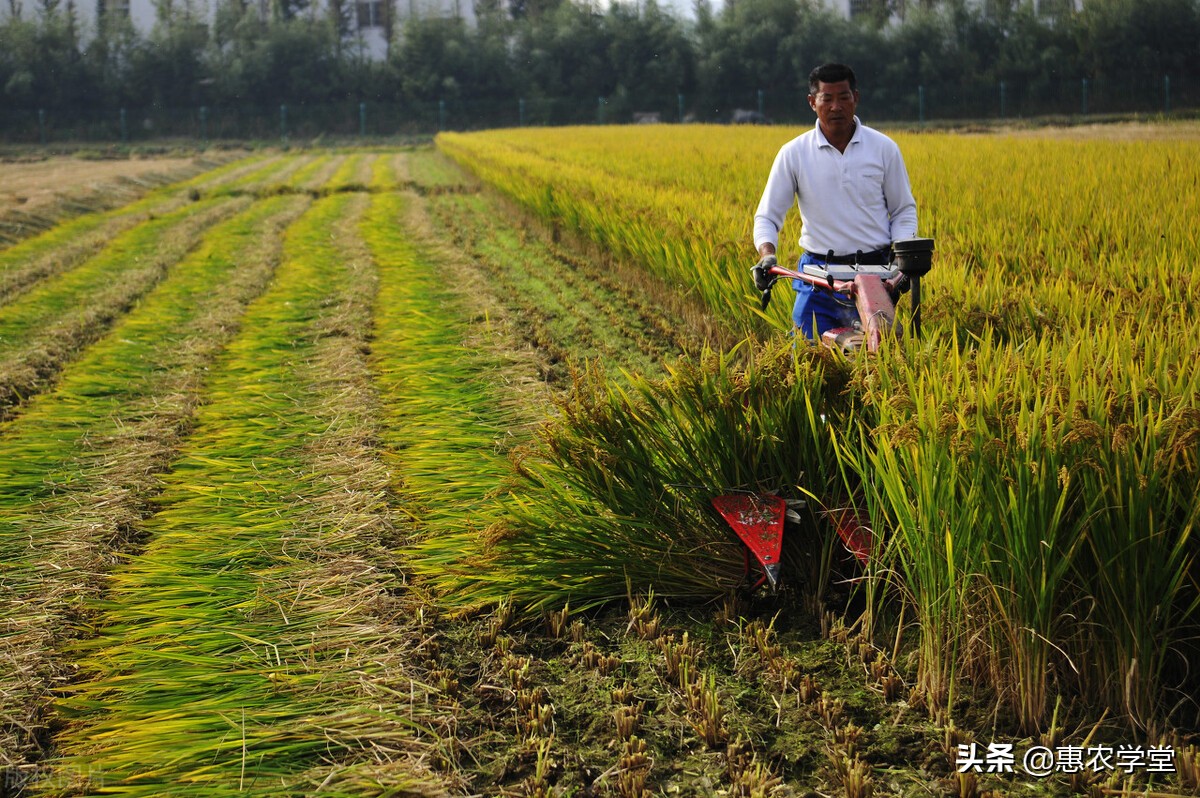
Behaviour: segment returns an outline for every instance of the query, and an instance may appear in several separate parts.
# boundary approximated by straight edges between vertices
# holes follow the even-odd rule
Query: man
[[[917,229],[916,206],[899,148],[889,137],[862,124],[855,113],[859,97],[855,74],[848,66],[830,63],[818,67],[810,73],[808,102],[818,118],[814,128],[784,145],[775,158],[754,219],[754,243],[761,259],[756,268],[774,267],[779,232],[794,198],[798,200],[803,225],[799,243],[804,252],[798,264],[853,263],[884,265],[889,262],[891,242],[915,236]],[[845,326],[858,315],[829,292],[817,290],[804,281],[792,280],[796,293],[793,317],[796,328],[813,341],[830,328]]]

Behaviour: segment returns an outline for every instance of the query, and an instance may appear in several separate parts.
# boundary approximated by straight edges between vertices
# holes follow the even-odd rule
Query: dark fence
[[[1077,79],[1022,81],[932,86],[918,85],[900,90],[883,88],[872,91],[870,81],[861,81],[860,115],[875,121],[931,122],[942,120],[1016,120],[1043,117],[1078,117],[1129,114],[1149,115],[1178,113],[1190,109],[1200,109],[1200,81],[1177,76],[1161,75],[1147,80]],[[747,97],[744,102],[757,104],[740,106],[757,110],[773,121],[811,123],[813,117],[804,95],[797,91],[793,93],[765,93],[762,99]]]
[[[12,143],[93,142],[131,143],[179,137],[203,142],[226,140],[310,140],[322,137],[385,137],[427,135],[443,130],[465,130],[501,127],[648,122],[761,122],[811,124],[814,117],[802,92],[752,90],[719,97],[664,96],[635,106],[622,97],[562,98],[451,99],[428,102],[353,101],[315,105],[282,103],[270,106],[130,107],[126,108],[9,110],[0,117],[0,139]],[[1165,75],[1123,85],[1110,81],[1082,79],[1035,83],[928,87],[917,85],[905,91],[874,90],[864,83],[859,114],[873,124],[951,120],[1011,120],[1049,116],[1081,117],[1124,114],[1171,114],[1200,107],[1200,84]]]

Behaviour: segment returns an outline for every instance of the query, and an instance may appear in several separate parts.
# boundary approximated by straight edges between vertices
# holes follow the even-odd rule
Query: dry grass
[[[160,489],[160,477],[174,459],[177,447],[189,432],[209,364],[237,330],[245,304],[263,291],[278,261],[281,229],[307,205],[300,197],[274,202],[274,212],[261,223],[258,236],[234,254],[240,267],[196,303],[184,302],[181,316],[168,316],[161,296],[149,301],[66,374],[60,391],[45,395],[17,422],[5,427],[4,455],[19,457],[24,439],[45,460],[49,447],[34,440],[50,431],[63,442],[65,460],[46,473],[46,478],[64,485],[58,492],[22,511],[32,543],[25,555],[35,562],[29,579],[10,584],[0,603],[5,634],[0,649],[0,691],[4,697],[0,720],[0,765],[14,766],[34,758],[53,716],[49,708],[50,687],[74,676],[74,664],[59,653],[68,639],[87,627],[81,598],[101,591],[105,573],[139,544],[136,531],[142,519],[153,511],[152,500]],[[158,342],[163,318],[178,318],[177,339],[156,352],[150,366],[157,376],[143,384],[121,378],[113,362],[129,364],[145,345]],[[122,402],[118,411],[88,395],[112,396]],[[105,375],[116,375],[118,383],[98,392]],[[48,420],[65,419],[55,427]]]
[[[12,414],[18,405],[46,387],[79,351],[99,338],[147,292],[157,285],[186,254],[199,246],[206,229],[249,205],[249,201],[237,199],[217,202],[193,213],[187,210],[177,218],[167,217],[158,224],[157,234],[134,247],[111,248],[92,261],[94,275],[77,268],[68,279],[25,294],[20,300],[5,307],[2,319],[8,352],[0,363],[0,418]],[[141,235],[150,225],[142,225],[130,233]]]
[[[117,430],[86,436],[94,471],[62,492],[62,525],[94,539],[77,553],[46,547],[38,561],[70,564],[61,582],[91,577],[63,593],[61,605],[30,610],[0,671],[42,691],[51,681],[78,688],[72,660],[60,654],[53,680],[38,670],[60,641],[46,637],[74,610],[107,613],[88,661],[108,682],[82,686],[73,703],[93,725],[61,738],[79,774],[96,769],[112,792],[163,794],[639,795],[946,794],[944,757],[929,759],[931,724],[903,704],[886,704],[878,687],[884,665],[818,636],[801,612],[785,613],[772,625],[708,621],[704,608],[683,614],[645,603],[611,618],[557,600],[558,631],[543,637],[505,609],[475,622],[445,618],[405,572],[409,530],[405,492],[423,480],[444,514],[486,511],[486,502],[462,503],[456,479],[481,488],[494,476],[454,464],[472,455],[431,446],[459,436],[492,452],[529,433],[524,421],[542,410],[549,394],[518,318],[538,305],[519,305],[495,284],[475,248],[448,245],[454,217],[431,218],[427,208],[474,196],[466,191],[421,197],[404,157],[385,175],[386,155],[373,161],[287,156],[280,170],[307,184],[316,172],[372,186],[368,192],[318,201],[337,210],[318,225],[297,223],[288,261],[321,257],[325,265],[301,278],[275,275],[298,293],[272,293],[249,319],[214,306],[182,336],[158,339],[188,364],[169,371],[141,401],[115,401]],[[644,288],[568,244],[488,215],[484,203],[464,235],[468,245],[501,228],[521,238],[510,253],[578,273],[562,280],[566,297],[584,292],[587,281],[628,284],[628,302],[654,312]],[[509,437],[463,435],[463,426],[499,407]],[[29,714],[18,721],[41,735],[52,721],[41,696],[21,699]],[[102,608],[80,599],[108,574],[114,587]],[[62,387],[96,347],[129,334],[120,320],[120,334],[101,338],[64,372]],[[242,702],[224,729],[203,715]],[[307,204],[308,191],[290,191],[267,202]],[[138,783],[146,765],[160,765],[157,784]],[[259,586],[253,595],[225,577],[235,573]],[[241,293],[261,291],[269,272],[260,271]],[[297,321],[286,307],[295,303],[318,309]],[[600,313],[594,325],[619,325],[625,316]],[[188,619],[182,605],[193,600],[207,609]],[[226,600],[210,602],[195,589],[207,585]],[[414,363],[404,374],[392,373],[400,354]],[[263,233],[263,253],[279,245],[278,235]],[[56,391],[23,408],[18,424]],[[476,395],[462,386],[481,383],[493,390]],[[12,696],[0,685],[0,716]],[[895,672],[910,679],[913,669],[899,661]],[[140,698],[142,690],[160,697],[156,707]],[[224,635],[226,648],[200,650]],[[438,168],[414,167],[425,180]]]
[[[238,156],[233,153],[222,153],[214,157],[111,160],[99,161],[57,157],[35,162],[0,163],[0,246],[9,245],[48,229],[65,219],[123,206],[158,188],[197,175]]]
[[[26,163],[0,163],[0,215],[17,206],[28,211],[36,211],[64,200],[79,200],[85,197],[116,192],[127,195],[128,190],[141,184],[157,185],[178,180],[180,175],[192,174],[212,164],[198,164],[195,158],[163,158],[95,161],[64,157],[54,157],[41,161]]]
[[[143,552],[114,573],[104,629],[87,664],[97,673],[67,701],[89,724],[63,737],[66,763],[94,763],[107,784],[156,796],[182,782],[197,783],[211,795],[270,780],[296,795],[337,786],[335,794],[438,793],[442,787],[422,775],[422,728],[439,737],[436,719],[425,719],[422,701],[426,692],[412,667],[426,633],[403,590],[389,496],[391,475],[379,451],[377,403],[366,364],[376,277],[355,231],[368,197],[341,195],[317,203],[286,235],[283,264],[269,294],[251,306],[242,331],[212,371],[206,405],[164,491],[162,511],[144,525],[154,536]],[[220,687],[181,703],[201,683]]]
[[[1067,125],[1031,128],[999,127],[987,135],[1010,135],[1035,138],[1063,138],[1088,140],[1137,141],[1158,141],[1195,140],[1200,139],[1200,121],[1182,120],[1181,121],[1125,122],[1106,124]]]

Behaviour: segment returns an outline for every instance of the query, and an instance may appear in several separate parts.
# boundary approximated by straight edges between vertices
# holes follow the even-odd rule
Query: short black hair
[[[847,80],[852,91],[857,91],[857,83],[854,71],[848,66],[838,63],[826,63],[812,70],[809,76],[809,92],[813,97],[818,93],[820,82],[829,83],[835,83]]]

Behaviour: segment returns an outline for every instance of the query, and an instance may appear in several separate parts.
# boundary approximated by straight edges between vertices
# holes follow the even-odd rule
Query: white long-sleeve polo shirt
[[[895,240],[913,237],[917,231],[916,205],[899,147],[891,138],[862,124],[855,115],[855,131],[843,154],[827,141],[819,125],[782,146],[776,157],[755,215],[754,240],[756,249],[769,242],[778,248],[778,235],[793,200],[798,200],[802,223],[799,245],[805,250],[821,256],[830,251],[840,256],[886,248]]]

